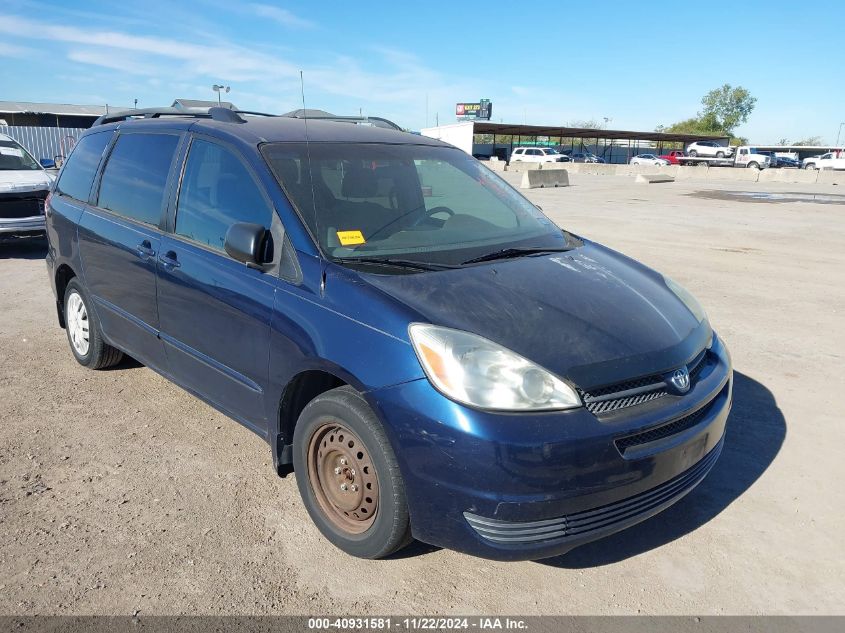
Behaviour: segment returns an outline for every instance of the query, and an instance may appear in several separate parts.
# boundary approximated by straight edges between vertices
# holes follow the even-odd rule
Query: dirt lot
[[[845,205],[836,196],[819,205],[803,195],[775,199],[727,194],[720,190],[839,194],[836,187],[732,183],[636,185],[631,178],[573,176],[571,188],[529,193],[561,225],[633,256],[679,280],[703,300],[713,324],[730,346],[736,367],[735,402],[722,458],[700,487],[668,511],[632,529],[549,561],[506,564],[420,546],[393,560],[374,562],[351,559],[328,544],[308,520],[292,477],[277,479],[270,466],[270,451],[261,440],[142,366],[127,361],[113,371],[89,372],[76,364],[59,329],[45,272],[42,242],[0,246],[0,613],[13,614],[333,613],[706,614],[845,613],[845,509],[842,411],[845,407]]]

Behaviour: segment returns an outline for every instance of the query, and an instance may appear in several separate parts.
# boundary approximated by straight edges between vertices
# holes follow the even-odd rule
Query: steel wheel
[[[73,291],[68,298],[66,320],[71,342],[75,350],[79,355],[84,357],[88,354],[90,343],[90,325],[86,307],[80,295]]]
[[[316,499],[325,516],[336,528],[351,534],[360,534],[369,529],[375,520],[378,511],[379,497],[378,479],[368,449],[356,434],[338,422],[331,422],[318,427],[311,437],[307,454],[308,476]]]

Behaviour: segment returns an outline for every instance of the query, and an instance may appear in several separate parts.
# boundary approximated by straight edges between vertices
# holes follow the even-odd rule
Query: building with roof
[[[82,105],[8,101],[0,101],[0,125],[19,126],[87,128],[100,116],[107,113],[126,108],[105,105]]]
[[[211,107],[222,107],[234,110],[240,110],[233,103],[228,101],[206,100],[201,100],[178,98],[171,105],[171,107],[188,111],[197,110],[206,110]]]

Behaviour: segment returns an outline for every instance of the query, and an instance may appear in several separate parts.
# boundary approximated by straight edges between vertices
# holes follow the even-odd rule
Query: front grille
[[[709,402],[694,412],[685,416],[653,428],[615,440],[616,445],[621,454],[625,454],[626,450],[680,433],[697,425],[709,412],[713,404],[724,392],[727,387]]]
[[[0,200],[0,217],[5,218],[21,218],[44,215],[44,201],[47,191],[39,192],[28,193],[24,196],[3,196]]]
[[[621,409],[642,404],[665,396],[669,394],[665,380],[665,374],[655,374],[599,388],[580,392],[581,397],[586,409],[596,415],[605,414]],[[709,350],[703,350],[688,366],[690,377],[691,387],[710,358]]]
[[[620,501],[600,507],[546,520],[526,522],[516,522],[491,519],[465,512],[464,516],[471,527],[485,540],[502,545],[517,546],[537,545],[547,541],[565,542],[572,540],[587,540],[608,534],[638,522],[670,505],[694,488],[708,473],[718,458],[722,448],[722,440],[706,456],[688,470],[656,487]]]

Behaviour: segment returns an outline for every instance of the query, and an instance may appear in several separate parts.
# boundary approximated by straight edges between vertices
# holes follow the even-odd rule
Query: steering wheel
[[[437,206],[420,214],[418,218],[409,226],[415,227],[425,220],[438,213],[447,213],[450,217],[455,215],[454,211],[448,207],[444,206]]]

